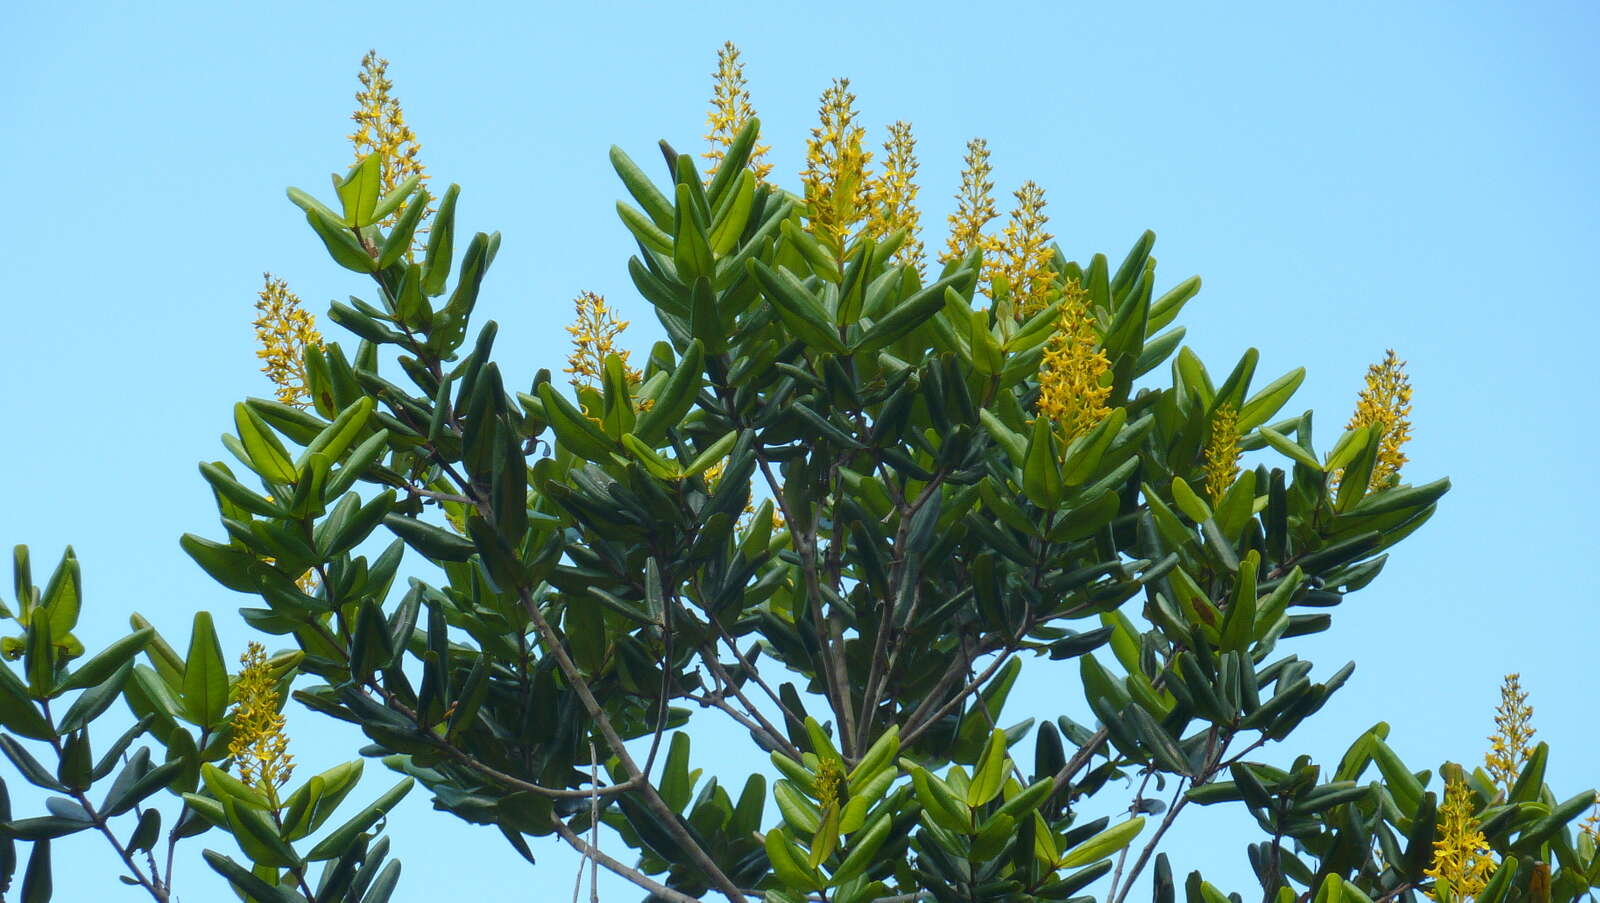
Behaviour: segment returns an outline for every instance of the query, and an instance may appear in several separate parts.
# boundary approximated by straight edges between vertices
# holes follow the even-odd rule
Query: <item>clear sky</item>
[[[285,278],[316,312],[366,285],[331,262],[282,192],[289,183],[326,194],[328,172],[346,167],[357,63],[369,47],[383,54],[436,185],[461,182],[460,228],[505,233],[478,315],[500,321],[502,366],[514,382],[561,362],[574,293],[599,290],[635,322],[628,341],[645,349],[660,333],[625,275],[631,244],[612,209],[621,192],[605,157],[614,142],[651,167],[658,137],[698,150],[717,46],[737,42],[780,177],[792,188],[818,95],[834,76],[849,76],[874,140],[896,118],[916,125],[930,243],[938,242],[968,137],[989,139],[1001,198],[1030,177],[1047,187],[1052,228],[1069,257],[1120,256],[1145,227],[1157,231],[1162,287],[1199,272],[1206,287],[1185,314],[1190,342],[1216,373],[1257,345],[1263,381],[1300,364],[1310,373],[1291,409],[1317,408],[1324,443],[1347,416],[1366,366],[1391,346],[1407,361],[1415,391],[1410,480],[1454,479],[1435,521],[1399,547],[1383,577],[1338,610],[1330,633],[1292,647],[1327,673],[1352,657],[1359,666],[1348,686],[1275,757],[1305,751],[1328,763],[1376,719],[1392,722],[1391,742],[1415,769],[1481,758],[1501,675],[1520,670],[1559,796],[1600,784],[1594,711],[1597,509],[1594,261],[1597,242],[1600,14],[1593,3],[1081,3],[539,4],[109,3],[0,4],[0,162],[10,207],[0,221],[3,326],[0,544],[30,543],[40,567],[72,542],[83,562],[87,595],[82,637],[91,648],[117,637],[136,608],[182,645],[193,609],[213,609],[231,655],[250,637],[232,611],[246,600],[211,583],[177,548],[180,533],[221,534],[196,462],[218,458],[233,401],[270,391],[254,362],[250,309],[265,269]],[[538,901],[567,894],[576,860],[547,843],[533,872],[491,831],[432,814],[419,791],[391,819],[406,901],[452,893]],[[1174,865],[1251,896],[1240,815],[1197,811],[1170,837]],[[100,841],[84,835],[58,847],[58,899],[140,899],[113,879]],[[291,706],[295,753],[307,775],[352,755],[359,739]],[[1054,715],[1077,670],[1033,664],[1007,715]],[[198,858],[201,844],[238,854],[218,832],[192,842],[178,869],[182,900],[223,899],[227,891]],[[748,767],[713,751],[726,730],[697,720],[697,763],[712,772]],[[19,814],[37,814],[40,802],[6,771]],[[382,767],[371,762],[361,799],[388,786]],[[636,899],[634,891],[610,885],[605,899]]]

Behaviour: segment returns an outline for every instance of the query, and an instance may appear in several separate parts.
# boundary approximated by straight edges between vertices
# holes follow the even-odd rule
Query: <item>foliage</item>
[[[472,322],[499,234],[458,235],[452,184],[419,240],[426,203],[417,173],[394,185],[383,154],[368,154],[335,180],[330,201],[288,191],[335,262],[367,279],[372,299],[333,304],[329,316],[356,340],[304,345],[306,408],[259,398],[238,404],[224,445],[245,470],[205,463],[225,535],[183,537],[183,549],[222,586],[251,597],[246,623],[296,645],[264,682],[258,653],[231,682],[205,615],[183,660],[146,628],[67,674],[76,592],[18,590],[26,682],[0,667],[0,719],[9,731],[53,744],[73,782],[34,767],[83,810],[72,828],[115,834],[83,795],[78,733],[49,721],[52,693],[123,695],[169,760],[132,784],[182,791],[182,823],[232,834],[251,866],[208,851],[206,859],[255,901],[385,900],[398,874],[371,830],[415,780],[442,811],[493,828],[532,863],[532,838],[554,836],[663,901],[1064,900],[1097,885],[1106,903],[1121,903],[1148,869],[1157,903],[1176,900],[1176,882],[1160,841],[1188,805],[1243,804],[1267,835],[1246,852],[1270,903],[1455,899],[1468,885],[1446,857],[1472,849],[1477,901],[1574,901],[1600,882],[1593,835],[1570,827],[1594,799],[1592,790],[1560,802],[1543,782],[1548,747],[1534,746],[1507,789],[1484,772],[1447,765],[1445,805],[1387,746],[1388,724],[1374,725],[1326,772],[1305,755],[1278,769],[1255,755],[1287,737],[1345,683],[1354,665],[1322,673],[1292,651],[1298,638],[1328,629],[1336,606],[1379,576],[1389,549],[1429,519],[1449,482],[1403,483],[1397,441],[1410,388],[1365,396],[1353,424],[1319,454],[1309,413],[1283,414],[1305,375],[1297,368],[1256,389],[1254,348],[1216,380],[1174,324],[1201,284],[1196,276],[1160,290],[1148,231],[1115,267],[1103,253],[1074,261],[1047,240],[1042,189],[1025,187],[1005,233],[982,234],[995,215],[986,145],[973,142],[941,271],[924,278],[920,256],[903,254],[917,219],[876,206],[912,202],[909,126],[891,136],[886,176],[874,179],[847,81],[826,91],[798,195],[757,176],[760,122],[719,86],[739,130],[724,142],[713,110],[714,175],[665,143],[662,182],[614,147],[610,156],[629,198],[617,208],[638,245],[627,270],[664,331],[636,372],[611,345],[619,328],[595,302],[575,333],[588,364],[570,398],[545,371],[509,384],[494,359],[497,325]],[[296,672],[316,681],[292,693],[307,708],[359,726],[373,756],[405,779],[305,853],[295,849],[350,791],[358,761],[319,775],[280,801],[281,728],[268,712]],[[746,730],[777,776],[702,775],[684,725],[725,716]],[[1024,663],[1076,670],[1092,725],[1055,711],[1017,720],[1006,705]],[[1188,903],[1233,901],[1193,871],[1184,883]],[[254,756],[248,784],[217,766],[231,749]],[[600,826],[638,853],[631,865],[602,850]],[[425,576],[395,584],[407,548]],[[30,840],[28,822],[3,813],[8,834]],[[330,860],[315,889],[306,867]],[[740,71],[725,47],[718,73]],[[1404,385],[1397,366],[1378,385]]]

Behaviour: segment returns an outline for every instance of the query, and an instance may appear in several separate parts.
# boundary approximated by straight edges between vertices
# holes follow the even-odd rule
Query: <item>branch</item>
[[[576,834],[560,819],[552,816],[551,824],[560,836],[583,855],[601,866],[670,903],[702,903],[699,899],[679,892],[657,882],[638,871],[605,854]],[[732,898],[735,903],[744,903],[740,896]]]

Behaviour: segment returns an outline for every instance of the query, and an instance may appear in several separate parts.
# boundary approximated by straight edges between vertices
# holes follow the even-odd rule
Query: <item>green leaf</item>
[[[1008,762],[1005,730],[994,729],[989,740],[975,767],[974,774],[966,793],[966,804],[974,807],[986,805],[999,794],[1007,775],[1006,768]]]
[[[662,480],[674,480],[682,478],[684,475],[677,463],[667,459],[659,454],[632,433],[622,433],[621,443],[652,476]]]
[[[29,859],[24,875],[21,890],[21,903],[48,903],[53,893],[51,869],[51,851],[50,840],[46,838],[33,841]]]
[[[699,339],[691,341],[649,410],[639,413],[633,432],[638,439],[653,448],[662,442],[669,428],[678,426],[693,405],[701,387],[705,346]]]
[[[221,647],[210,613],[204,610],[195,613],[190,642],[186,659],[182,699],[186,719],[202,728],[209,729],[219,726],[225,715],[228,702],[229,678]]]
[[[302,868],[303,864],[291,846],[282,839],[275,828],[262,813],[253,808],[241,805],[232,798],[222,798],[222,803],[230,831],[246,855],[258,865],[287,868]]]
[[[382,185],[382,154],[372,153],[362,158],[355,167],[351,175],[338,185],[338,192],[343,208],[343,217],[346,222],[358,228],[372,224]]]
[[[0,723],[8,730],[21,736],[38,740],[53,740],[56,735],[32,699],[26,687],[6,665],[0,663]]]
[[[615,443],[579,410],[553,389],[547,381],[537,386],[536,392],[544,405],[546,416],[561,445],[578,457],[597,463],[605,462],[616,447]]]
[[[476,547],[472,542],[452,532],[420,520],[394,513],[384,516],[383,523],[415,550],[427,557],[439,561],[466,561],[475,553]]]
[[[688,765],[690,742],[689,736],[681,730],[673,733],[659,786],[659,791],[662,801],[675,812],[681,813],[689,802],[693,787]]]
[[[413,174],[401,182],[393,191],[379,199],[370,215],[373,223],[381,222],[397,210],[421,183],[422,176],[418,174]],[[425,208],[425,204],[419,203],[412,206]]]
[[[41,598],[43,607],[50,613],[50,630],[52,637],[66,637],[77,623],[81,604],[81,577],[79,565],[72,548],[68,545]]]
[[[1052,510],[1060,505],[1064,493],[1054,433],[1048,418],[1040,417],[1035,419],[1027,446],[1023,469],[1023,491],[1027,498],[1036,505],[1047,510]]]
[[[271,430],[255,413],[241,402],[234,406],[235,424],[239,438],[249,458],[249,462],[254,470],[269,482],[289,486],[297,480],[297,473],[284,447]]]
[[[342,267],[359,273],[370,274],[376,271],[378,262],[362,245],[349,227],[317,210],[311,210],[306,213],[307,221],[322,240],[332,259]]]
[[[154,633],[154,628],[144,628],[114,642],[70,674],[55,688],[54,693],[58,694],[69,690],[89,688],[102,683],[142,650]]]
[[[1239,411],[1237,428],[1242,435],[1269,421],[1291,397],[1304,380],[1306,370],[1302,367],[1291,371],[1275,380],[1245,401]]]
[[[442,294],[452,267],[453,249],[454,214],[460,186],[452,184],[446,191],[439,205],[430,229],[424,264],[424,275],[421,289],[426,296],[435,297]]]
[[[671,202],[650,181],[640,168],[619,147],[612,145],[609,155],[611,163],[629,192],[650,217],[656,226],[663,230],[671,228],[674,222],[674,214]]]
[[[822,306],[796,277],[785,268],[774,270],[761,261],[753,259],[748,268],[765,289],[764,294],[789,330],[814,348],[836,354],[844,354],[848,349],[839,337],[837,328],[830,322]]]
[[[1132,842],[1142,829],[1145,820],[1141,815],[1095,835],[1074,848],[1060,859],[1057,868],[1074,868],[1099,860],[1119,851]]]
[[[1304,465],[1316,471],[1322,471],[1323,467],[1310,452],[1306,451],[1302,446],[1269,427],[1261,426],[1258,432],[1273,448],[1296,462]]]
[[[683,476],[696,476],[727,456],[737,442],[739,435],[738,430],[730,430],[698,454],[683,470]]]
[[[956,292],[952,284],[966,279],[963,274],[942,279],[924,288],[905,300],[874,322],[872,326],[864,331],[849,350],[854,354],[869,354],[891,345],[908,335],[946,307],[948,295]]]
[[[118,698],[133,670],[133,664],[130,660],[106,677],[91,685],[75,699],[61,720],[58,728],[61,733],[69,733],[84,727],[97,718]]]
[[[765,849],[775,875],[787,888],[806,893],[819,889],[821,883],[814,869],[802,864],[806,859],[799,849],[781,828],[774,828],[766,833],[764,840]]]
[[[316,861],[334,858],[344,855],[356,841],[359,835],[369,829],[409,792],[414,784],[413,778],[407,777],[377,799],[354,817],[330,833],[305,856],[307,860]]]

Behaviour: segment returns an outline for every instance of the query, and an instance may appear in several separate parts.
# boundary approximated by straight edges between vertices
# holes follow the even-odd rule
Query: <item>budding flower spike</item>
[[[889,127],[889,139],[884,143],[885,157],[884,171],[873,188],[874,214],[868,228],[874,238],[881,240],[900,230],[906,234],[893,259],[896,264],[911,266],[921,275],[925,272],[924,245],[917,235],[920,231],[920,212],[914,203],[920,187],[914,182],[919,166],[915,153],[915,140],[908,122],[898,121]]]
[[[1025,320],[1048,306],[1057,278],[1052,262],[1054,253],[1050,243],[1053,236],[1045,230],[1048,219],[1044,211],[1046,204],[1043,189],[1030,179],[1014,193],[1017,203],[1001,236],[994,244],[997,255],[986,267],[985,274],[992,287],[996,277],[1003,277],[1009,287],[1012,316],[1019,321]]]
[[[1405,365],[1391,348],[1382,361],[1369,367],[1363,388],[1358,397],[1357,407],[1346,428],[1379,427],[1383,432],[1369,484],[1372,490],[1388,488],[1399,483],[1401,467],[1408,461],[1402,449],[1411,436],[1412,425],[1410,420],[1412,389],[1405,371]]]
[[[701,156],[711,161],[706,174],[708,180],[715,176],[728,149],[747,123],[756,116],[747,87],[739,49],[731,42],[725,42],[718,52],[718,68],[713,74],[713,93],[707,119],[708,131],[704,137],[712,146]],[[765,144],[757,144],[751,151],[747,165],[759,181],[765,181],[773,165],[762,160],[770,148]]]
[[[965,155],[960,187],[956,195],[957,210],[949,216],[949,234],[945,251],[940,254],[938,260],[942,264],[963,259],[975,248],[988,248],[982,229],[999,215],[992,196],[994,184],[990,177],[992,172],[986,140],[975,137],[969,141]]]
[[[870,173],[866,167],[873,155],[863,148],[865,130],[858,122],[854,94],[849,92],[849,79],[836,79],[821,97],[818,126],[812,129],[807,143],[806,168],[801,175],[806,203],[810,211],[808,229],[838,257],[855,236],[855,230],[866,218],[872,206]]]
[[[1112,388],[1106,377],[1112,368],[1102,347],[1088,308],[1088,293],[1074,280],[1065,285],[1056,329],[1046,345],[1038,376],[1039,393],[1035,408],[1038,416],[1047,418],[1054,426],[1063,448],[1075,438],[1089,431],[1110,412],[1107,402]]]

